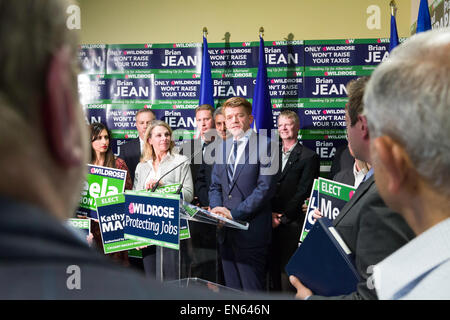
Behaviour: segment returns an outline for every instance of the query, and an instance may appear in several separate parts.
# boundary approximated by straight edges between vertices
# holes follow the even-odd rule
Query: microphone
[[[187,170],[180,185],[179,186],[176,191],[175,194],[180,194],[183,187],[184,182],[186,177],[189,172],[189,170]]]
[[[170,173],[179,167],[186,162],[191,160],[201,152],[204,151],[200,148],[201,149],[196,151],[198,152],[193,153],[190,157],[183,161],[167,172],[160,177],[152,188],[151,191],[151,192],[155,192],[161,180],[165,177]],[[177,195],[181,190],[180,186],[177,190]],[[183,182],[181,185],[179,185],[182,187]],[[184,183],[184,178],[183,181]],[[185,175],[186,177],[186,174]]]

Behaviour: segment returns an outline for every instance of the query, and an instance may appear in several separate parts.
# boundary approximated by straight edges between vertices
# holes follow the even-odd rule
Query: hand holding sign
[[[325,218],[330,220],[334,220],[346,203],[350,200],[354,193],[355,189],[354,187],[323,178],[319,178],[314,181],[313,189],[311,191],[310,199],[306,211],[306,215],[300,239],[300,242],[302,242],[316,221],[321,218]]]
[[[323,216],[320,211],[316,208],[315,210],[314,208],[313,217],[314,221],[316,221],[318,219],[323,217]]]

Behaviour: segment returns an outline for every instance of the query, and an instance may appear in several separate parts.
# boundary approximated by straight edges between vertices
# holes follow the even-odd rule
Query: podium
[[[217,228],[233,228],[243,230],[248,230],[248,223],[246,222],[231,220],[191,204],[183,200],[180,200],[180,220],[183,219],[187,221],[191,235],[189,239],[180,240],[180,249],[176,250],[160,247],[156,247],[156,279],[162,282],[171,282],[183,279],[188,283],[204,281],[212,285],[221,282],[219,270],[220,266],[217,250]]]
[[[232,220],[191,204],[183,200],[181,201],[183,202],[180,208],[180,217],[185,219],[213,225],[217,226],[220,225],[224,227],[234,228],[242,230],[248,230],[249,223],[237,220]]]
[[[183,278],[183,279],[168,281],[164,283],[165,285],[178,287],[179,288],[197,288],[210,290],[214,293],[231,293],[239,295],[246,295],[246,293],[238,290],[221,285],[213,282],[198,278]]]
[[[216,234],[217,228],[236,228],[242,230],[248,230],[248,223],[228,219],[193,205],[184,201],[180,195],[171,193],[172,186],[165,186],[161,192],[133,191],[127,191],[122,194],[116,194],[97,198],[96,212],[98,216],[99,230],[99,239],[103,244],[105,254],[123,251],[141,247],[144,268],[146,275],[162,282],[187,278],[203,278],[208,281],[219,282],[217,271],[219,267],[216,243]]]

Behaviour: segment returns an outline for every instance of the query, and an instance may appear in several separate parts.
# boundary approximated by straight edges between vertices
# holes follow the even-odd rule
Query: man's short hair
[[[363,99],[365,87],[370,78],[366,76],[352,80],[346,84],[347,94],[349,98],[346,108],[350,119],[351,126],[354,126],[358,120],[358,116],[362,115],[364,108]]]
[[[445,28],[416,34],[393,50],[389,58],[380,64],[373,73],[369,82],[364,97],[365,111],[371,138],[387,135],[404,147],[418,173],[433,186],[438,189],[450,194],[450,64],[450,28]]]
[[[48,64],[54,53],[63,48],[68,50],[71,57],[70,81],[72,82],[72,101],[78,101],[77,76],[79,72],[78,55],[78,31],[67,29],[66,22],[67,16],[63,14],[73,2],[69,0],[50,0],[46,1],[28,0],[14,1],[0,0],[0,69],[2,73],[0,80],[0,138],[0,146],[5,149],[9,145],[13,145],[17,148],[22,145],[24,147],[29,143],[29,139],[35,135],[33,129],[36,124],[36,120],[42,117],[40,106],[44,98]]]
[[[215,109],[213,116],[214,119],[217,115],[224,115],[223,112],[223,107],[217,107],[219,108]]]
[[[66,22],[67,16],[62,14],[55,14],[55,12],[66,12],[68,6],[72,4],[72,0],[62,1],[50,0],[46,1],[26,0],[16,1],[0,0],[0,41],[1,45],[0,54],[0,70],[2,70],[2,77],[0,77],[0,93],[10,106],[22,117],[25,122],[34,120],[37,115],[37,105],[42,102],[45,83],[47,82],[45,69],[53,53],[64,46],[71,50],[72,60],[72,78],[75,84],[78,71],[77,46],[77,31],[67,29]],[[73,98],[78,100],[76,86],[74,84]]]
[[[143,109],[138,110],[135,117],[137,121],[138,114],[139,115],[143,113],[151,113],[156,120],[156,116],[155,114],[152,110],[147,108],[143,108]]]
[[[299,127],[300,126],[300,122],[298,114],[293,111],[289,110],[284,110],[280,112],[278,119],[282,116],[287,118],[293,120],[295,125]]]
[[[249,116],[250,115],[252,114],[252,106],[250,102],[244,98],[240,97],[232,97],[225,101],[225,102],[222,106],[223,110],[230,107],[232,108],[235,107],[244,107],[244,108]]]
[[[211,117],[214,113],[214,109],[211,105],[207,104],[203,104],[196,107],[195,112],[196,116],[199,111],[201,111],[206,110],[211,112]]]

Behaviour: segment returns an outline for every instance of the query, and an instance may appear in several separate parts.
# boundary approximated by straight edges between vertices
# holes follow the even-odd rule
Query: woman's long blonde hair
[[[143,152],[141,158],[140,162],[145,162],[151,159],[155,161],[156,157],[155,152],[152,145],[148,141],[154,128],[158,126],[162,126],[164,127],[169,131],[171,140],[169,147],[169,153],[172,153],[172,151],[175,145],[174,141],[172,139],[172,130],[169,125],[165,122],[160,120],[154,120],[147,129],[145,135],[145,140]]]

